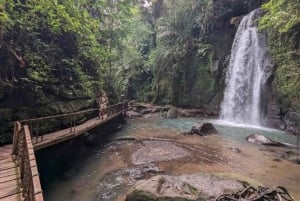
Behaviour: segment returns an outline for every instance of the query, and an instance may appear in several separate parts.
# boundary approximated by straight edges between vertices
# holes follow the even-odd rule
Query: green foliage
[[[165,1],[164,7],[164,11],[156,23],[157,43],[157,47],[153,50],[150,56],[150,62],[153,69],[154,79],[152,83],[152,88],[156,102],[168,104],[188,105],[200,98],[195,98],[195,93],[202,93],[199,91],[194,91],[202,87],[197,83],[204,83],[214,87],[213,76],[209,69],[213,65],[210,61],[212,49],[210,44],[204,41],[200,41],[198,37],[205,35],[206,27],[210,18],[211,1],[173,1]],[[198,106],[201,102],[194,104]],[[207,11],[203,12],[204,8]]]
[[[13,112],[3,118],[9,122],[20,118],[21,113],[23,118],[49,115],[61,112],[68,112],[94,106],[96,96],[107,90],[112,102],[117,101],[116,92],[113,87],[114,79],[112,66],[118,58],[122,42],[128,31],[127,26],[124,25],[131,16],[131,11],[134,0],[124,0],[120,1],[88,0],[0,0],[0,86],[2,90],[0,96],[0,108],[5,107],[13,108]],[[76,107],[69,106],[72,101],[77,101]]]
[[[270,1],[263,5],[262,8],[266,13],[265,14],[261,19],[259,23],[260,29],[271,28],[282,33],[291,31],[294,28],[300,24],[300,0],[292,0],[294,1],[286,0],[270,0]]]
[[[205,35],[209,31],[210,23],[213,17],[211,0],[202,1],[194,0],[188,1],[178,0],[166,0],[164,1],[152,1],[152,6],[148,8],[141,6],[132,9],[133,17],[129,19],[127,24],[128,29],[127,36],[122,44],[123,50],[119,61],[116,65],[118,81],[117,86],[120,92],[126,94],[128,98],[140,101],[152,101],[158,103],[165,104],[188,105],[192,103],[197,106],[211,98],[211,93],[215,87],[214,77],[212,67],[212,54],[213,50],[211,44],[203,39]],[[195,98],[195,94],[200,94],[208,98]],[[197,91],[198,89],[206,91],[208,87],[208,94]],[[203,99],[203,102],[196,102]]]
[[[293,48],[295,48],[295,42],[297,39],[297,33],[287,35],[269,31],[269,42],[270,50],[272,57],[275,62],[277,67],[275,75],[275,81],[276,85],[279,90],[281,96],[287,98],[291,102],[300,102],[300,81],[299,83],[300,77],[300,65],[299,52]]]
[[[23,1],[1,0],[0,15],[0,24],[2,29],[1,36],[1,41],[2,45],[0,50],[2,54],[0,78],[6,77],[6,81],[27,77],[31,81],[39,85],[44,85],[61,84],[66,87],[76,85],[82,85],[86,89],[99,82],[102,76],[108,73],[108,63],[111,63],[117,53],[119,42],[125,35],[125,28],[123,24],[126,18],[130,15],[130,11],[132,4],[131,0],[117,2],[113,1],[105,1],[83,0],[79,1],[69,0],[64,1],[56,0],[51,1],[45,0],[38,1],[32,0]]]
[[[151,100],[151,91],[149,86],[151,83],[152,72],[150,66],[146,64],[149,59],[149,52],[154,43],[153,37],[154,31],[148,23],[143,21],[141,11],[138,7],[131,8],[132,18],[128,18],[125,24],[127,28],[127,32],[126,36],[122,41],[120,45],[122,47],[118,53],[118,60],[114,64],[116,81],[115,85],[118,90],[119,94],[125,95],[130,99],[136,99],[140,101],[147,101]]]
[[[300,73],[299,44],[297,45],[300,32],[299,30],[300,24],[300,1],[298,0],[293,1],[283,0],[271,0],[262,6],[262,7],[266,14],[260,19],[259,23],[260,29],[266,29],[268,32],[269,50],[277,68],[275,75],[275,83],[280,93],[283,102],[295,103],[300,101]]]
[[[142,101],[154,101],[158,103],[186,105],[192,102],[199,102],[196,106],[208,103],[216,87],[213,65],[214,54],[213,41],[209,37],[215,22],[214,0],[189,0],[158,0],[152,1],[152,7],[142,7],[143,1],[123,0],[124,1],[84,0],[77,1],[73,0],[34,1],[34,0],[21,1],[5,0],[5,8],[1,14],[1,22],[6,27],[4,36],[5,48],[2,48],[6,63],[1,63],[0,78],[8,77],[8,81],[16,79],[31,87],[36,84],[55,94],[59,94],[63,91],[50,86],[60,86],[75,95],[80,93],[84,96],[90,96],[94,90],[101,88],[127,95],[131,99],[136,99]],[[27,67],[21,70],[19,62],[15,54],[26,62]]]

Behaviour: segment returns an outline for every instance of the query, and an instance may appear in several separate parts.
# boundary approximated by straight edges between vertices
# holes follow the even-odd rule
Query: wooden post
[[[76,121],[76,119],[74,115],[72,115],[71,118],[71,122],[70,133],[75,133],[76,125],[75,127]]]
[[[70,133],[72,133],[72,131],[73,119],[71,115],[70,120]]]
[[[39,134],[39,121],[36,121],[36,143],[38,143],[38,138],[39,136],[38,132]]]
[[[73,131],[75,134],[76,130],[75,132],[76,128],[76,118],[74,114],[73,119]]]
[[[13,143],[12,154],[15,155],[17,154],[17,150],[18,140],[18,135],[17,126],[17,122],[14,122],[14,130],[13,139]]]
[[[44,141],[43,140],[43,133],[41,136],[41,141],[40,142]]]
[[[33,124],[31,120],[29,124],[29,129],[32,136],[33,137],[34,137],[33,134],[34,136],[33,129],[33,125],[31,124]]]

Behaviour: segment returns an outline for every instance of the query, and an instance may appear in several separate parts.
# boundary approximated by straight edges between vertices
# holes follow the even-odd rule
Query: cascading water
[[[263,120],[261,111],[262,101],[262,94],[267,79],[270,75],[269,71],[270,61],[268,57],[266,45],[266,38],[265,34],[258,32],[258,28],[256,27],[255,20],[259,14],[259,8],[244,16],[241,22],[236,33],[231,52],[231,56],[226,76],[226,85],[223,102],[221,106],[221,119],[237,123],[256,125],[261,125]]]

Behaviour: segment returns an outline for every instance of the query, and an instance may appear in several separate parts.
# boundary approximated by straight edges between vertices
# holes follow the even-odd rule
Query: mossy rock
[[[222,174],[188,174],[186,175],[173,176],[167,175],[163,175],[155,176],[147,180],[141,180],[135,184],[135,186],[129,191],[127,196],[126,201],[202,201],[211,201],[216,199],[216,197],[225,193],[232,193],[237,192],[244,189],[244,184],[251,184],[252,186],[256,186],[257,182],[253,181],[249,179],[238,175]]]
[[[177,118],[178,116],[178,109],[175,107],[171,107],[167,113],[166,117],[169,118]]]
[[[129,195],[127,195],[126,201],[195,201],[190,199],[175,197],[157,197],[151,193],[137,190],[133,190]],[[202,201],[199,199],[197,199],[197,201]]]

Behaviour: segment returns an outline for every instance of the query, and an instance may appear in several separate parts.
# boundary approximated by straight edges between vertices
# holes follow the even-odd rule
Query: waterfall
[[[264,87],[267,79],[270,75],[269,69],[270,63],[267,52],[266,43],[266,38],[265,34],[258,32],[258,29],[255,23],[255,20],[258,16],[260,11],[257,9],[244,16],[238,28],[232,47],[230,60],[226,75],[226,86],[223,101],[221,105],[221,119],[237,123],[256,125],[262,125],[263,119],[261,110],[262,104],[262,93],[264,93]]]

